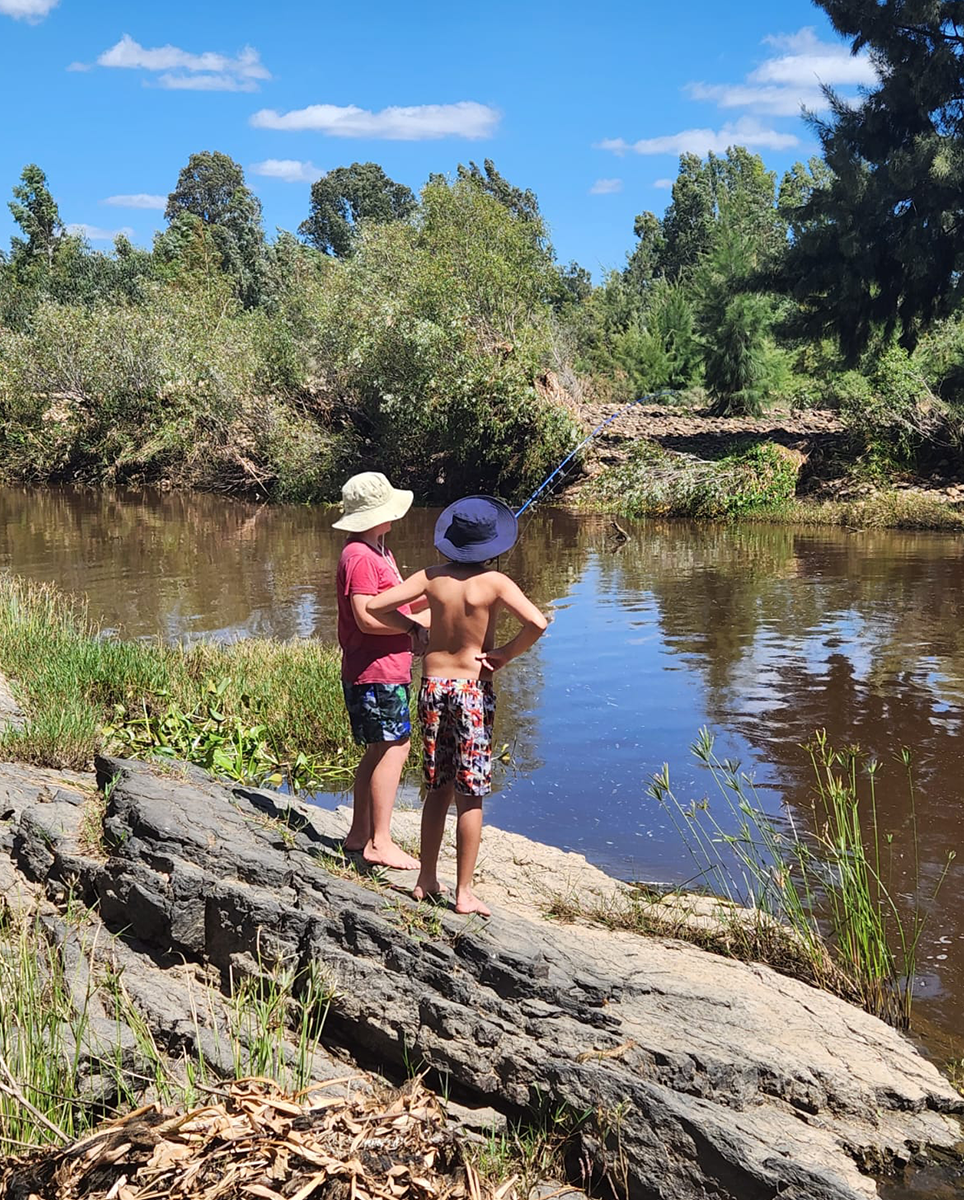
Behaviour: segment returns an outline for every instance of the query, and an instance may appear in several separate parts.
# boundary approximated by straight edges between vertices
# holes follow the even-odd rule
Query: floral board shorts
[[[491,790],[492,738],[496,699],[493,682],[474,679],[448,679],[428,677],[423,679],[418,700],[418,712],[423,734],[423,770],[426,787],[435,789],[454,783],[456,792],[472,796],[486,796]]]
[[[354,738],[359,745],[403,740],[411,736],[411,724],[409,707],[409,684],[362,683],[358,684],[343,681],[343,692]]]

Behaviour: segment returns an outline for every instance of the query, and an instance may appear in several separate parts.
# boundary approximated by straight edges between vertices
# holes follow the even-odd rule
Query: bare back
[[[488,678],[492,673],[480,668],[479,655],[493,646],[498,615],[503,606],[505,587],[510,581],[498,571],[449,564],[430,568],[425,572],[427,581],[425,592],[431,614],[430,637],[424,660],[424,675],[445,678]]]

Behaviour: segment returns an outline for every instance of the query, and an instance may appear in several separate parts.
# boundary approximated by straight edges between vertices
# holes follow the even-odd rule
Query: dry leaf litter
[[[369,1096],[355,1099],[325,1095],[325,1089],[349,1080],[331,1080],[288,1098],[269,1080],[249,1079],[232,1084],[215,1102],[183,1114],[155,1103],[109,1123],[88,1137],[65,1148],[52,1148],[6,1162],[0,1173],[0,1200],[243,1200],[471,1200],[518,1200],[514,1178],[493,1189],[463,1157],[456,1134],[448,1127],[436,1097],[415,1079],[387,1099]]]

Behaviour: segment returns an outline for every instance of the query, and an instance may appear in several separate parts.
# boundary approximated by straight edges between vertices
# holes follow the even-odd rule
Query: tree
[[[766,169],[761,158],[740,146],[731,146],[724,155],[709,154],[705,161],[695,154],[682,154],[670,204],[661,221],[648,211],[637,216],[634,229],[638,241],[627,266],[627,278],[642,289],[653,279],[663,277],[671,281],[690,279],[715,246],[723,226],[736,231],[753,249],[753,256],[762,263],[781,254],[786,238],[786,225],[776,204],[775,175]]]
[[[495,199],[506,208],[516,217],[524,221],[542,221],[537,196],[531,189],[522,189],[512,184],[500,173],[491,159],[485,159],[481,170],[475,162],[470,160],[468,167],[462,164],[458,165],[457,171],[459,179],[467,180]]]
[[[557,267],[558,282],[550,298],[551,306],[560,313],[570,308],[585,303],[591,295],[593,290],[591,273],[573,259],[566,267]]]
[[[11,244],[11,259],[14,266],[41,263],[50,269],[58,246],[65,233],[56,202],[48,188],[45,174],[36,164],[28,164],[23,170],[20,184],[13,188],[14,201],[9,202],[8,206],[14,219],[24,234],[24,238],[13,238]]]
[[[360,222],[382,223],[409,220],[416,208],[416,198],[408,187],[389,178],[377,163],[355,163],[347,167],[339,167],[329,172],[311,186],[310,215],[299,227],[299,233],[306,240],[326,254],[344,258],[351,253]]]
[[[964,257],[964,32],[961,28],[962,6],[957,0],[817,0],[839,33],[851,39],[854,52],[869,50],[880,81],[853,107],[827,89],[831,114],[825,119],[809,118],[819,137],[830,176],[820,181],[793,211],[794,240],[777,282],[801,304],[799,332],[808,337],[836,335],[847,360],[854,361],[875,338],[897,335],[904,346],[912,349],[924,328],[956,307],[961,300]]]
[[[656,277],[663,273],[666,245],[662,222],[649,210],[635,217],[634,232],[638,243],[629,257],[625,274],[628,281],[641,291]]]
[[[260,201],[246,185],[243,170],[239,164],[223,153],[206,151],[191,155],[187,164],[180,172],[175,190],[169,195],[164,217],[173,225],[186,216],[194,216],[210,229],[221,258],[221,269],[233,278],[238,295],[248,308],[259,302],[264,274],[264,235]]]
[[[713,401],[710,411],[713,416],[755,416],[760,414],[770,389],[772,370],[770,331],[773,323],[772,303],[769,297],[739,286],[752,269],[751,248],[743,231],[734,226],[723,228],[716,245],[702,267],[699,283],[702,296],[701,324],[704,344],[704,381]]]

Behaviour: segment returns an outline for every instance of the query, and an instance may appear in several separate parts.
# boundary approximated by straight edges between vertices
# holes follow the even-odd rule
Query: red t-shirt
[[[400,577],[390,550],[383,556],[361,538],[349,538],[341,552],[337,572],[338,637],[342,650],[342,680],[351,683],[409,683],[411,679],[411,640],[408,634],[400,633],[396,636],[367,634],[358,628],[352,610],[351,595],[377,595],[400,583]],[[409,605],[404,605],[398,610],[405,614],[410,613]]]

